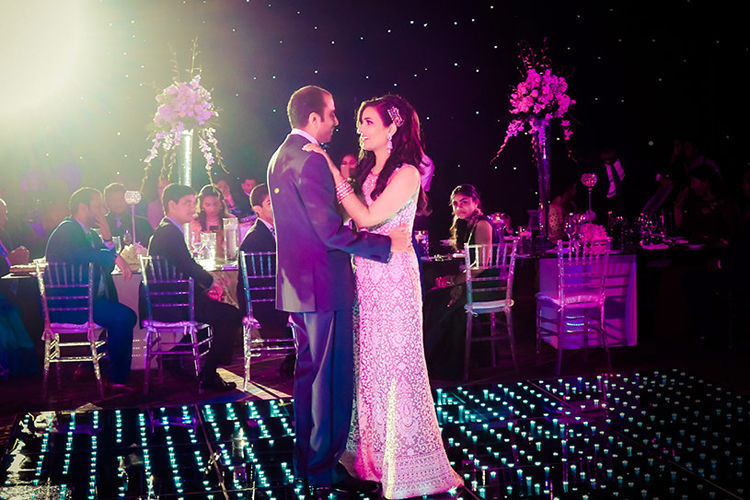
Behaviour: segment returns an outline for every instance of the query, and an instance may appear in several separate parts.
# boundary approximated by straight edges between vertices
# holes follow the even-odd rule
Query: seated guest
[[[214,299],[221,296],[222,287],[212,279],[212,275],[194,261],[186,245],[182,227],[193,220],[195,209],[195,192],[191,187],[178,184],[170,184],[164,190],[162,196],[163,209],[166,215],[156,230],[149,244],[149,255],[164,258],[181,273],[194,279],[196,292],[195,297],[195,317],[197,321],[209,324],[213,327],[213,339],[210,350],[205,358],[205,363],[199,377],[199,384],[202,389],[221,391],[227,391],[236,388],[236,383],[224,381],[216,371],[219,365],[231,363],[233,342],[241,326],[242,316],[237,308]],[[173,318],[163,318],[169,321]]]
[[[250,201],[258,218],[243,240],[240,250],[247,253],[258,252],[276,252],[276,242],[272,208],[267,184],[261,184],[255,187],[250,197]],[[253,303],[253,316],[261,324],[260,335],[264,338],[290,338],[292,333],[287,330],[289,313],[275,309],[275,301]],[[247,314],[244,285],[242,278],[238,278],[237,292],[238,302],[243,315]],[[261,279],[255,279],[249,278],[251,287],[263,287],[268,286],[275,287],[275,278]],[[282,365],[281,373],[291,375],[294,365],[294,354],[289,354]],[[274,299],[274,292],[269,290],[253,292],[258,294],[268,293],[254,298],[267,298]]]
[[[249,198],[253,190],[257,184],[257,182],[254,178],[246,177],[243,181],[241,185],[244,194]]]
[[[342,159],[339,167],[342,175],[346,179],[353,178],[357,165],[357,159],[355,155],[351,154],[346,154]]]
[[[146,203],[145,213],[148,220],[154,231],[164,216],[163,208],[161,202],[161,196],[165,187],[169,184],[169,180],[164,177],[159,176],[155,187],[148,177],[144,178],[141,190],[143,195],[143,199]]]
[[[98,291],[93,308],[93,320],[107,330],[107,350],[109,361],[109,381],[118,386],[127,383],[130,371],[132,352],[133,330],[137,320],[136,312],[118,302],[117,292],[111,274],[116,264],[126,279],[131,279],[132,273],[126,261],[116,253],[112,243],[112,235],[105,214],[104,202],[99,191],[90,187],[83,187],[74,192],[70,198],[69,207],[71,215],[63,220],[51,235],[47,245],[46,254],[47,261],[52,262],[84,263],[91,262],[95,264],[95,287],[98,282]],[[99,228],[101,237],[93,230],[94,226]],[[55,321],[66,321],[65,318],[51,318]]]
[[[243,197],[238,197],[236,200],[233,195],[231,187],[227,179],[220,179],[215,182],[215,186],[222,195],[227,211],[234,216],[243,221],[251,212],[248,207],[242,205],[247,205]]]
[[[25,247],[21,246],[16,247],[13,245],[9,236],[5,231],[5,227],[9,219],[8,218],[7,206],[4,200],[0,197],[0,277],[9,273],[11,265],[24,264],[29,264],[29,252]]]
[[[551,195],[552,199],[549,205],[548,226],[549,239],[554,242],[565,237],[565,225],[570,214],[579,211],[574,201],[577,192],[578,180],[566,179],[564,177],[552,183]]]
[[[119,183],[113,183],[104,188],[104,194],[105,203],[108,210],[107,219],[112,235],[120,237],[123,245],[136,242],[146,247],[153,232],[151,225],[145,217],[135,216],[135,240],[132,242],[133,234],[133,220],[125,196],[126,189],[124,185]],[[126,235],[130,235],[131,241],[124,241],[127,239]]]
[[[216,247],[217,257],[224,258],[223,229],[223,218],[234,218],[235,216],[229,213],[223,197],[219,190],[215,187],[211,185],[206,185],[201,190],[197,198],[198,212],[190,224],[190,229],[191,233],[199,233],[212,232],[216,234]]]
[[[739,229],[741,221],[739,209],[735,201],[724,196],[722,192],[718,175],[714,169],[709,164],[703,164],[690,171],[690,188],[685,190],[676,198],[674,211],[676,227],[691,240],[696,243],[704,243],[719,247],[725,247],[737,233]]]
[[[453,379],[459,377],[462,372],[466,321],[464,306],[466,302],[465,274],[458,273],[436,278],[435,284],[436,288],[426,293],[425,300],[425,353],[430,376],[440,379]],[[451,195],[454,218],[451,234],[455,250],[464,250],[466,245],[488,245],[500,241],[488,217],[482,213],[480,198],[474,186],[467,184],[456,186]]]

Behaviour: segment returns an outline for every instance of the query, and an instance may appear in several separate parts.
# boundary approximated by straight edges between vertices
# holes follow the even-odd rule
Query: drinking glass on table
[[[192,248],[194,258],[201,258],[201,251],[203,247],[203,243],[200,231],[192,231],[194,232],[189,232],[190,236],[190,245]]]
[[[216,257],[216,233],[210,232],[204,232],[200,233],[202,246],[203,250],[203,258],[207,260],[214,261]]]

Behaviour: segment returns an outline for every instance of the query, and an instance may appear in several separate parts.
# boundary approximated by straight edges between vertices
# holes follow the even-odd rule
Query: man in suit
[[[105,202],[108,212],[106,217],[113,236],[124,237],[127,231],[133,238],[133,221],[132,216],[125,198],[126,189],[124,185],[119,183],[112,183],[104,188],[104,196]],[[131,243],[136,242],[146,247],[153,232],[151,225],[145,217],[135,216],[135,232],[134,239]],[[123,247],[127,243],[122,241]]]
[[[221,286],[214,281],[213,277],[194,260],[185,242],[182,226],[193,219],[196,201],[195,192],[191,187],[178,184],[170,184],[163,191],[162,200],[165,216],[151,238],[148,249],[149,255],[163,257],[181,273],[194,279],[196,292],[194,305],[196,321],[211,324],[213,331],[213,339],[210,350],[206,356],[204,365],[199,377],[199,384],[202,389],[217,391],[230,391],[236,387],[236,383],[224,381],[216,371],[219,365],[231,363],[232,357],[232,346],[241,326],[242,316],[237,308],[219,301],[222,291]]]
[[[125,385],[129,377],[132,353],[133,329],[137,320],[136,313],[128,307],[118,302],[117,293],[111,273],[116,265],[122,273],[125,279],[131,279],[132,273],[126,261],[117,254],[112,244],[112,235],[105,216],[104,204],[100,191],[90,187],[81,187],[70,196],[69,207],[71,216],[65,218],[51,234],[46,250],[46,259],[50,262],[84,263],[91,262],[95,264],[95,286],[99,286],[93,309],[93,320],[107,330],[107,350],[109,361],[109,382],[114,385]],[[98,226],[101,237],[91,229]],[[57,320],[66,321],[62,318]]]
[[[267,184],[256,185],[250,194],[249,199],[257,218],[255,223],[248,232],[240,247],[241,251],[248,253],[263,252],[276,252],[275,230],[273,220],[273,213]],[[288,328],[289,313],[275,309],[275,302],[259,301],[252,304],[253,317],[261,324],[260,334],[264,339],[275,338],[291,338],[291,332]],[[288,354],[280,368],[280,375],[292,376],[295,362],[295,354]],[[240,276],[237,287],[237,295],[241,313],[246,316],[247,312],[244,284]],[[258,279],[248,278],[251,287],[275,287],[275,279]],[[274,290],[256,290],[252,299],[274,299]]]
[[[288,311],[298,330],[298,347],[294,386],[294,399],[296,434],[294,453],[296,474],[311,486],[356,489],[358,485],[337,464],[344,451],[349,432],[353,391],[353,345],[352,330],[355,287],[351,265],[351,253],[381,262],[389,261],[390,252],[406,251],[410,246],[410,235],[401,227],[388,236],[354,232],[343,225],[336,204],[335,187],[324,156],[303,152],[302,147],[309,142],[322,143],[329,142],[338,123],[332,94],[321,88],[307,85],[291,95],[287,109],[292,131],[271,158],[268,171],[268,184],[273,208],[277,242],[277,309]]]

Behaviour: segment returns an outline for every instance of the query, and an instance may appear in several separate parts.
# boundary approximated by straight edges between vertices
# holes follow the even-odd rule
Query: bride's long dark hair
[[[418,115],[410,103],[400,96],[391,94],[365,101],[360,105],[357,115],[357,127],[361,124],[363,110],[374,107],[386,127],[394,122],[387,110],[395,107],[403,120],[403,124],[398,127],[392,138],[393,149],[382,170],[378,176],[378,180],[371,196],[374,201],[384,190],[390,177],[397,168],[404,164],[413,165],[422,174],[424,169],[421,165],[424,151],[421,135],[421,127]],[[356,170],[354,186],[356,191],[361,194],[363,184],[376,162],[375,154],[371,151],[360,149],[358,165]],[[427,213],[427,199],[423,189],[420,184],[420,192],[418,200],[417,210],[420,215]]]

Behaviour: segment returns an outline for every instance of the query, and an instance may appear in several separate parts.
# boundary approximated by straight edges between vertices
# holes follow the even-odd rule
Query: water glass
[[[224,218],[223,221],[224,251],[225,259],[228,261],[236,260],[238,256],[239,244],[239,227],[237,218]]]
[[[414,232],[414,236],[417,246],[416,251],[417,249],[418,256],[429,256],[429,238],[428,231],[424,230],[419,230]]]
[[[119,236],[112,236],[112,240],[113,246],[115,250],[118,254],[122,251],[122,246],[121,237]]]
[[[202,256],[203,260],[215,261],[216,255],[216,234],[211,232],[205,232],[200,234],[202,249],[203,249]]]

